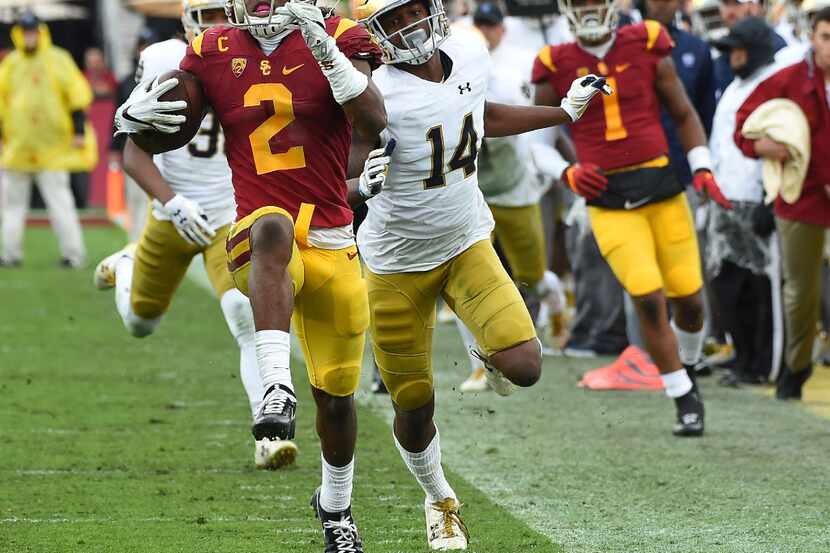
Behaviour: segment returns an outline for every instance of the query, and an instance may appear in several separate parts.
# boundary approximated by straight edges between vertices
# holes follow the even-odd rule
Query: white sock
[[[287,332],[276,330],[261,330],[255,332],[255,342],[256,354],[262,386],[266,391],[274,385],[280,384],[294,391],[289,365],[290,353],[290,336]]]
[[[122,319],[126,321],[130,317],[131,309],[131,288],[133,273],[134,261],[132,256],[124,255],[117,260],[115,267],[115,301],[118,312]]]
[[[663,382],[667,395],[671,398],[677,398],[687,394],[692,388],[692,382],[686,370],[684,369],[680,369],[667,374],[661,374],[661,378]]]
[[[694,365],[698,363],[701,357],[704,339],[704,333],[703,329],[696,332],[690,332],[682,330],[676,326],[674,320],[671,320],[671,326],[677,338],[679,349],[679,354],[681,361],[684,365]]]
[[[354,464],[354,458],[345,467],[336,467],[329,464],[321,453],[322,469],[322,481],[320,497],[320,505],[327,513],[334,513],[343,511],[350,506],[353,486]]]
[[[261,382],[256,352],[255,330],[252,310],[248,298],[237,289],[231,289],[224,294],[220,300],[222,310],[230,331],[236,340],[240,350],[240,377],[248,398],[253,418],[256,413],[265,391]]]
[[[462,319],[456,317],[455,321],[459,332],[460,333],[466,349],[470,363],[471,371],[472,372],[482,367],[482,362],[471,353],[473,349],[477,348],[477,343],[471,332],[461,320]]]
[[[456,495],[446,479],[441,464],[441,457],[439,433],[436,428],[436,435],[424,451],[417,453],[413,453],[404,449],[393,432],[396,445],[406,465],[421,486],[430,502],[437,502],[451,497],[455,499]]]

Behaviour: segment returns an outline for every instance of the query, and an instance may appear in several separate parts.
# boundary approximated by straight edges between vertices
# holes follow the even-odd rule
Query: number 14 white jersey
[[[205,211],[212,228],[217,229],[234,221],[236,208],[231,178],[231,171],[225,155],[224,136],[218,120],[210,110],[203,120],[199,131],[189,144],[181,148],[154,156],[154,162],[173,191],[198,203]],[[171,39],[150,45],[142,51],[139,64],[140,78],[145,83],[173,69],[177,69],[186,52],[187,44],[180,39]],[[168,217],[162,212],[160,202],[153,200],[153,213],[156,219],[164,220]]]
[[[381,274],[428,271],[460,254],[474,243],[489,237],[495,224],[479,188],[477,178],[477,159],[484,133],[484,110],[490,67],[489,55],[483,44],[451,37],[440,48],[452,65],[449,77],[440,83],[424,80],[390,65],[383,66],[373,74],[373,80],[383,94],[388,117],[388,125],[382,136],[384,143],[394,138],[398,144],[392,155],[389,173],[382,193],[368,201],[369,212],[358,233],[358,244],[362,258],[372,272]]]

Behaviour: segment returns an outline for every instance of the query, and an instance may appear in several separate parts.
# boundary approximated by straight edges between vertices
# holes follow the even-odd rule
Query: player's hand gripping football
[[[199,204],[181,195],[177,194],[164,205],[164,210],[171,220],[180,236],[189,243],[199,246],[208,247],[216,233],[209,225],[207,215]]]
[[[151,84],[139,84],[133,91],[125,103],[117,109],[115,119],[117,130],[116,135],[138,133],[149,130],[154,130],[168,134],[174,134],[179,132],[181,126],[186,120],[185,115],[169,113],[185,109],[188,104],[184,101],[159,101],[160,97],[177,86],[179,82],[175,77],[159,83],[157,77]]]
[[[601,92],[606,95],[610,95],[614,93],[613,89],[606,83],[606,78],[590,74],[574,80],[566,96],[562,101],[560,106],[569,116],[575,123],[583,114],[587,108],[592,98],[597,94]]]
[[[312,3],[293,0],[274,11],[276,15],[288,18],[299,28],[305,42],[318,62],[322,63],[329,62],[333,56],[332,48],[337,48],[335,40],[326,32],[324,19],[321,9]]]
[[[388,173],[391,156],[396,144],[395,140],[391,139],[384,148],[377,149],[370,152],[364,165],[364,169],[360,176],[359,180],[358,191],[361,197],[367,200],[379,194],[382,190]]]
[[[693,180],[693,186],[697,193],[705,196],[713,200],[721,206],[727,209],[732,209],[733,205],[723,194],[717,184],[711,171],[707,169],[699,169],[694,173]]]
[[[563,174],[564,179],[572,190],[577,194],[589,200],[595,199],[602,195],[607,189],[608,181],[606,177],[602,174],[602,170],[596,165],[591,163],[582,164],[578,163],[568,167]]]

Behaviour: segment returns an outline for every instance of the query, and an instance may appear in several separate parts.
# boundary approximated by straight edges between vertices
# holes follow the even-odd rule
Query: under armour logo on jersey
[[[466,85],[458,85],[459,92],[462,96],[466,91],[468,92],[472,92],[471,83],[467,81]]]

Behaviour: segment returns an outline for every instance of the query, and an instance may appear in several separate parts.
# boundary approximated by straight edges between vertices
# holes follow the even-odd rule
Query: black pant
[[[723,327],[732,337],[736,353],[736,360],[733,368],[738,375],[757,376],[767,379],[771,371],[773,334],[771,286],[767,275],[758,275],[728,261],[723,261],[720,272],[711,282],[711,287],[717,297],[715,316],[719,319]]]

